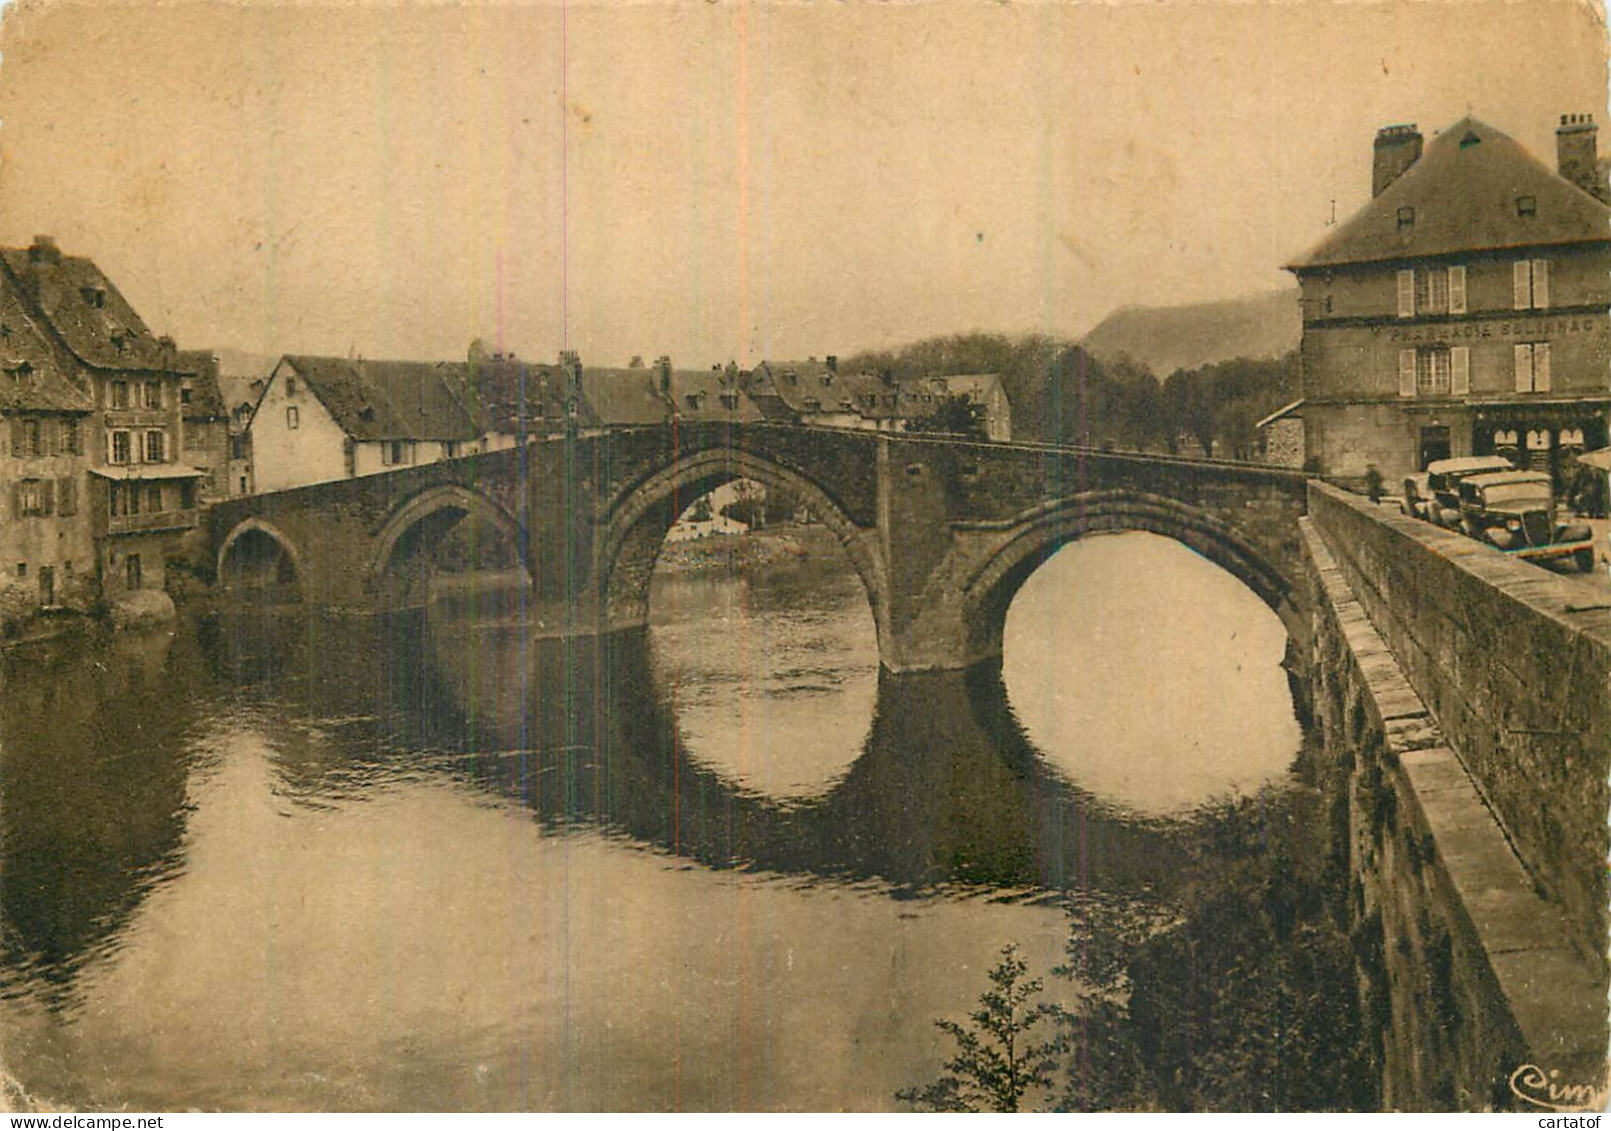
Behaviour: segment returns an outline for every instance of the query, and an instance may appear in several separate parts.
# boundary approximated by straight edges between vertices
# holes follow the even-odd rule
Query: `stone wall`
[[[1502,587],[1470,592],[1450,574],[1465,569],[1458,556],[1439,565],[1422,555],[1432,528],[1404,527],[1385,509],[1315,484],[1304,532],[1315,613],[1309,700],[1325,756],[1341,761],[1349,784],[1345,801],[1354,933],[1367,1031],[1373,1034],[1387,1108],[1471,1110],[1532,1107],[1518,1092],[1579,1107],[1601,1083],[1607,1042],[1605,966],[1589,940],[1604,936],[1599,908],[1571,909],[1542,885],[1508,838],[1480,777],[1415,689],[1410,667],[1399,665],[1394,641],[1418,655],[1411,641],[1436,635],[1431,626],[1452,613],[1439,595],[1462,592],[1473,603],[1459,622],[1504,621],[1526,634],[1528,611],[1511,605]],[[1549,859],[1535,853],[1536,867],[1547,866],[1559,892],[1591,887],[1604,853],[1603,839],[1592,838]],[[1381,602],[1379,577],[1400,577],[1393,596],[1404,603],[1396,615],[1370,607]],[[1583,768],[1582,793],[1603,795],[1604,766]],[[1494,702],[1495,718],[1525,708],[1526,688],[1516,683],[1513,704]],[[1409,574],[1437,592],[1424,592],[1391,567],[1410,562]],[[1468,674],[1481,659],[1464,654],[1457,670]],[[1593,684],[1577,695],[1604,704]],[[1522,791],[1514,783],[1506,794],[1515,805]]]
[[[1466,766],[1537,885],[1576,923],[1575,942],[1585,955],[1600,956],[1606,947],[1606,874],[1611,743],[1611,613],[1586,590],[1451,531],[1442,530],[1318,482],[1310,490],[1310,513],[1360,604]]]

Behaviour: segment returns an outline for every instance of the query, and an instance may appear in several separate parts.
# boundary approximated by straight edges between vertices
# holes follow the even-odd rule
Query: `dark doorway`
[[[127,554],[126,559],[126,586],[129,591],[140,590],[143,586],[143,578],[140,554]]]
[[[1446,426],[1428,426],[1421,428],[1419,469],[1425,470],[1431,462],[1449,458],[1451,453],[1450,438],[1450,429]]]
[[[40,603],[42,607],[50,607],[56,605],[54,586],[54,568],[50,566],[41,566],[39,573],[39,581]]]

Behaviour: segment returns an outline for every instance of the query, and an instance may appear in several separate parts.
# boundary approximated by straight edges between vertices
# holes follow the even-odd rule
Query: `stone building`
[[[73,461],[60,466],[54,507],[61,518],[61,474],[82,462],[89,473],[70,503],[77,513],[66,518],[86,517],[95,557],[81,566],[77,557],[64,557],[54,584],[87,566],[99,597],[114,604],[127,593],[164,588],[166,567],[185,533],[197,526],[197,481],[202,474],[180,460],[184,433],[182,378],[173,341],[154,337],[111,281],[87,258],[63,255],[49,237],[39,237],[26,249],[0,249],[0,280],[10,309],[21,311],[46,345],[56,372],[75,393],[74,404],[86,399],[92,415],[59,414],[55,448],[41,434],[39,450],[57,452],[53,459]],[[67,419],[82,421],[70,429]]]
[[[1611,216],[1592,118],[1570,114],[1560,120],[1556,171],[1546,168],[1504,133],[1468,116],[1426,142],[1414,126],[1388,126],[1375,139],[1371,201],[1288,269],[1297,274],[1302,294],[1303,423],[1306,455],[1323,474],[1358,479],[1373,464],[1389,481],[1444,457],[1500,452],[1530,466],[1560,471],[1573,452],[1606,446],[1611,292]]]
[[[89,392],[67,378],[50,341],[30,317],[21,296],[13,287],[0,287],[0,461],[0,621],[13,625],[38,610],[62,607],[86,610],[95,602],[95,550],[84,500],[90,463],[86,446],[93,403]]]
[[[198,483],[198,501],[204,505],[230,496],[231,450],[230,422],[220,385],[218,358],[208,350],[183,350],[178,352],[178,365],[182,372],[179,395],[183,423],[183,460],[203,474]]]

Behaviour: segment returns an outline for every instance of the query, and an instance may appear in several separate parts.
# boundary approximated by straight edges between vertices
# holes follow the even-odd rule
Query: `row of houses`
[[[274,366],[250,414],[243,437],[251,468],[248,479],[257,491],[273,491],[507,448],[535,439],[617,428],[683,423],[784,424],[897,432],[934,413],[947,401],[957,397],[975,407],[980,428],[993,441],[1011,438],[1011,406],[998,374],[943,376],[898,380],[886,374],[841,373],[836,357],[802,362],[764,362],[747,371],[732,363],[705,370],[677,369],[668,358],[621,368],[584,366],[576,353],[562,353],[555,363],[529,362],[514,356],[472,349],[466,362],[415,362],[287,355]]]
[[[1010,406],[995,374],[910,380],[840,372],[836,359],[678,370],[667,358],[623,368],[587,367],[572,352],[543,364],[472,347],[466,362],[450,363],[286,355],[264,376],[225,375],[211,351],[182,350],[153,332],[91,259],[63,254],[50,237],[36,237],[29,247],[0,250],[0,627],[14,626],[39,610],[87,610],[168,586],[172,566],[196,545],[201,511],[212,501],[498,450],[541,438],[674,422],[782,423],[897,431],[953,396],[969,400],[992,439],[1011,437]]]

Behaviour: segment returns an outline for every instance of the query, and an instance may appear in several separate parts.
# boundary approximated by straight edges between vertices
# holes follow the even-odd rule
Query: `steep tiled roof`
[[[671,375],[669,392],[675,412],[680,419],[692,421],[717,420],[739,423],[754,423],[763,419],[763,414],[739,386],[736,371],[730,380],[719,370],[675,370]]]
[[[1485,249],[1550,245],[1611,239],[1611,208],[1538,162],[1510,137],[1469,116],[1433,138],[1418,161],[1306,255],[1291,265],[1293,270]],[[1532,197],[1531,214],[1521,214],[1518,197]],[[1401,219],[1401,209],[1413,210],[1413,219]]]
[[[475,360],[465,367],[454,367],[445,373],[456,394],[469,409],[481,430],[517,434],[523,425],[528,433],[539,434],[563,425],[570,420],[569,403],[573,398],[569,393],[565,372],[560,365],[527,362],[512,355],[496,355]],[[579,397],[574,419],[579,427],[588,427],[592,421]]]
[[[98,368],[148,370],[164,367],[164,349],[114,285],[89,258],[61,255],[51,244],[36,244],[34,248],[0,249],[0,256],[11,279],[32,301],[41,316],[77,359]]]
[[[223,396],[219,387],[218,358],[209,350],[179,350],[176,356],[175,366],[183,375],[181,384],[186,396],[184,402],[184,419],[192,421],[223,420],[227,415]]]
[[[464,364],[397,361],[375,361],[287,355],[281,365],[289,365],[326,407],[341,428],[355,440],[472,440],[481,434],[470,414],[450,387],[449,376],[461,389],[466,378]]]
[[[51,342],[30,317],[24,304],[8,280],[0,280],[0,411],[19,410],[87,412],[93,410],[93,400],[89,392],[68,380],[62,371]]]
[[[619,369],[584,367],[581,377],[582,393],[593,419],[604,426],[647,425],[665,423],[669,417],[669,403],[659,392],[657,371],[652,368],[633,368]]]

